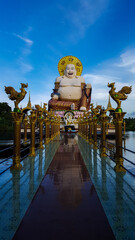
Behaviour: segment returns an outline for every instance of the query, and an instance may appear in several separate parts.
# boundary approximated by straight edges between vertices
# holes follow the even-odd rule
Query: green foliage
[[[126,123],[126,131],[135,131],[135,118],[126,118],[124,119]]]
[[[1,102],[0,105],[0,130],[1,132],[6,131],[11,131],[13,130],[13,126],[11,114],[11,107],[7,104],[9,103],[3,102]]]

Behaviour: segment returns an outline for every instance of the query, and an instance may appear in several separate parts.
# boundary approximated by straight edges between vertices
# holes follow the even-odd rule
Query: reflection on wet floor
[[[60,146],[58,141],[56,140],[46,145],[45,150],[38,150],[35,158],[26,158],[23,162],[23,168],[20,172],[16,171],[10,172],[9,170],[0,176],[0,229],[1,239],[6,240],[11,239],[19,224],[20,225],[13,239],[41,239],[86,239],[114,239],[113,232],[117,240],[131,240],[135,239],[135,178],[128,173],[115,173],[114,168],[115,164],[108,158],[101,158],[96,150],[89,144],[81,138],[76,135],[63,134]]]
[[[135,178],[127,172],[126,174],[122,173],[116,173],[114,170],[115,163],[108,158],[101,158],[98,153],[100,151],[92,149],[92,146],[87,143],[80,137],[78,142],[81,153],[86,166],[93,182],[105,212],[113,231],[116,239],[135,239]]]
[[[23,166],[22,171],[12,171],[8,170],[1,175],[0,176],[0,240],[10,240],[13,236],[25,213],[32,199],[48,168],[59,145],[59,140],[55,138],[55,141],[50,143],[46,146],[44,150],[36,150],[36,157],[28,157],[22,162]]]
[[[72,240],[85,239],[115,239],[108,221],[94,187],[77,145],[76,140],[72,135],[69,137],[63,135],[62,141],[47,171],[47,173],[40,186],[34,198],[23,219],[19,228],[14,237],[14,239],[25,239],[27,238],[36,240],[37,239],[68,239]]]

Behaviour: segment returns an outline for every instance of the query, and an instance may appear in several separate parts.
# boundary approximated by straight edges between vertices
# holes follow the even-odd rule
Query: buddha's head
[[[64,72],[65,76],[69,78],[74,78],[76,75],[76,70],[74,64],[67,64],[66,68]]]

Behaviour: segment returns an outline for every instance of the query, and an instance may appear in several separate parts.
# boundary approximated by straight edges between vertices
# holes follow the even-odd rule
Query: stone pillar
[[[11,112],[12,117],[14,122],[14,147],[13,162],[13,167],[12,165],[11,170],[14,169],[21,169],[22,167],[21,163],[20,162],[20,146],[21,142],[20,144],[21,138],[21,122],[23,117],[23,113],[17,112]]]
[[[29,115],[31,127],[31,139],[30,152],[29,156],[34,157],[35,155],[35,125],[37,118],[35,111],[32,110],[30,117]]]

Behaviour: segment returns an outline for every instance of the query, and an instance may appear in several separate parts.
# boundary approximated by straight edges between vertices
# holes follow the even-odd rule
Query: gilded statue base
[[[59,101],[54,99],[50,99],[52,100],[49,100],[48,105],[48,111],[53,110],[71,110],[71,106],[74,102],[75,106],[74,110],[78,110],[80,106],[80,100],[78,101],[73,101],[75,102],[71,101]]]

